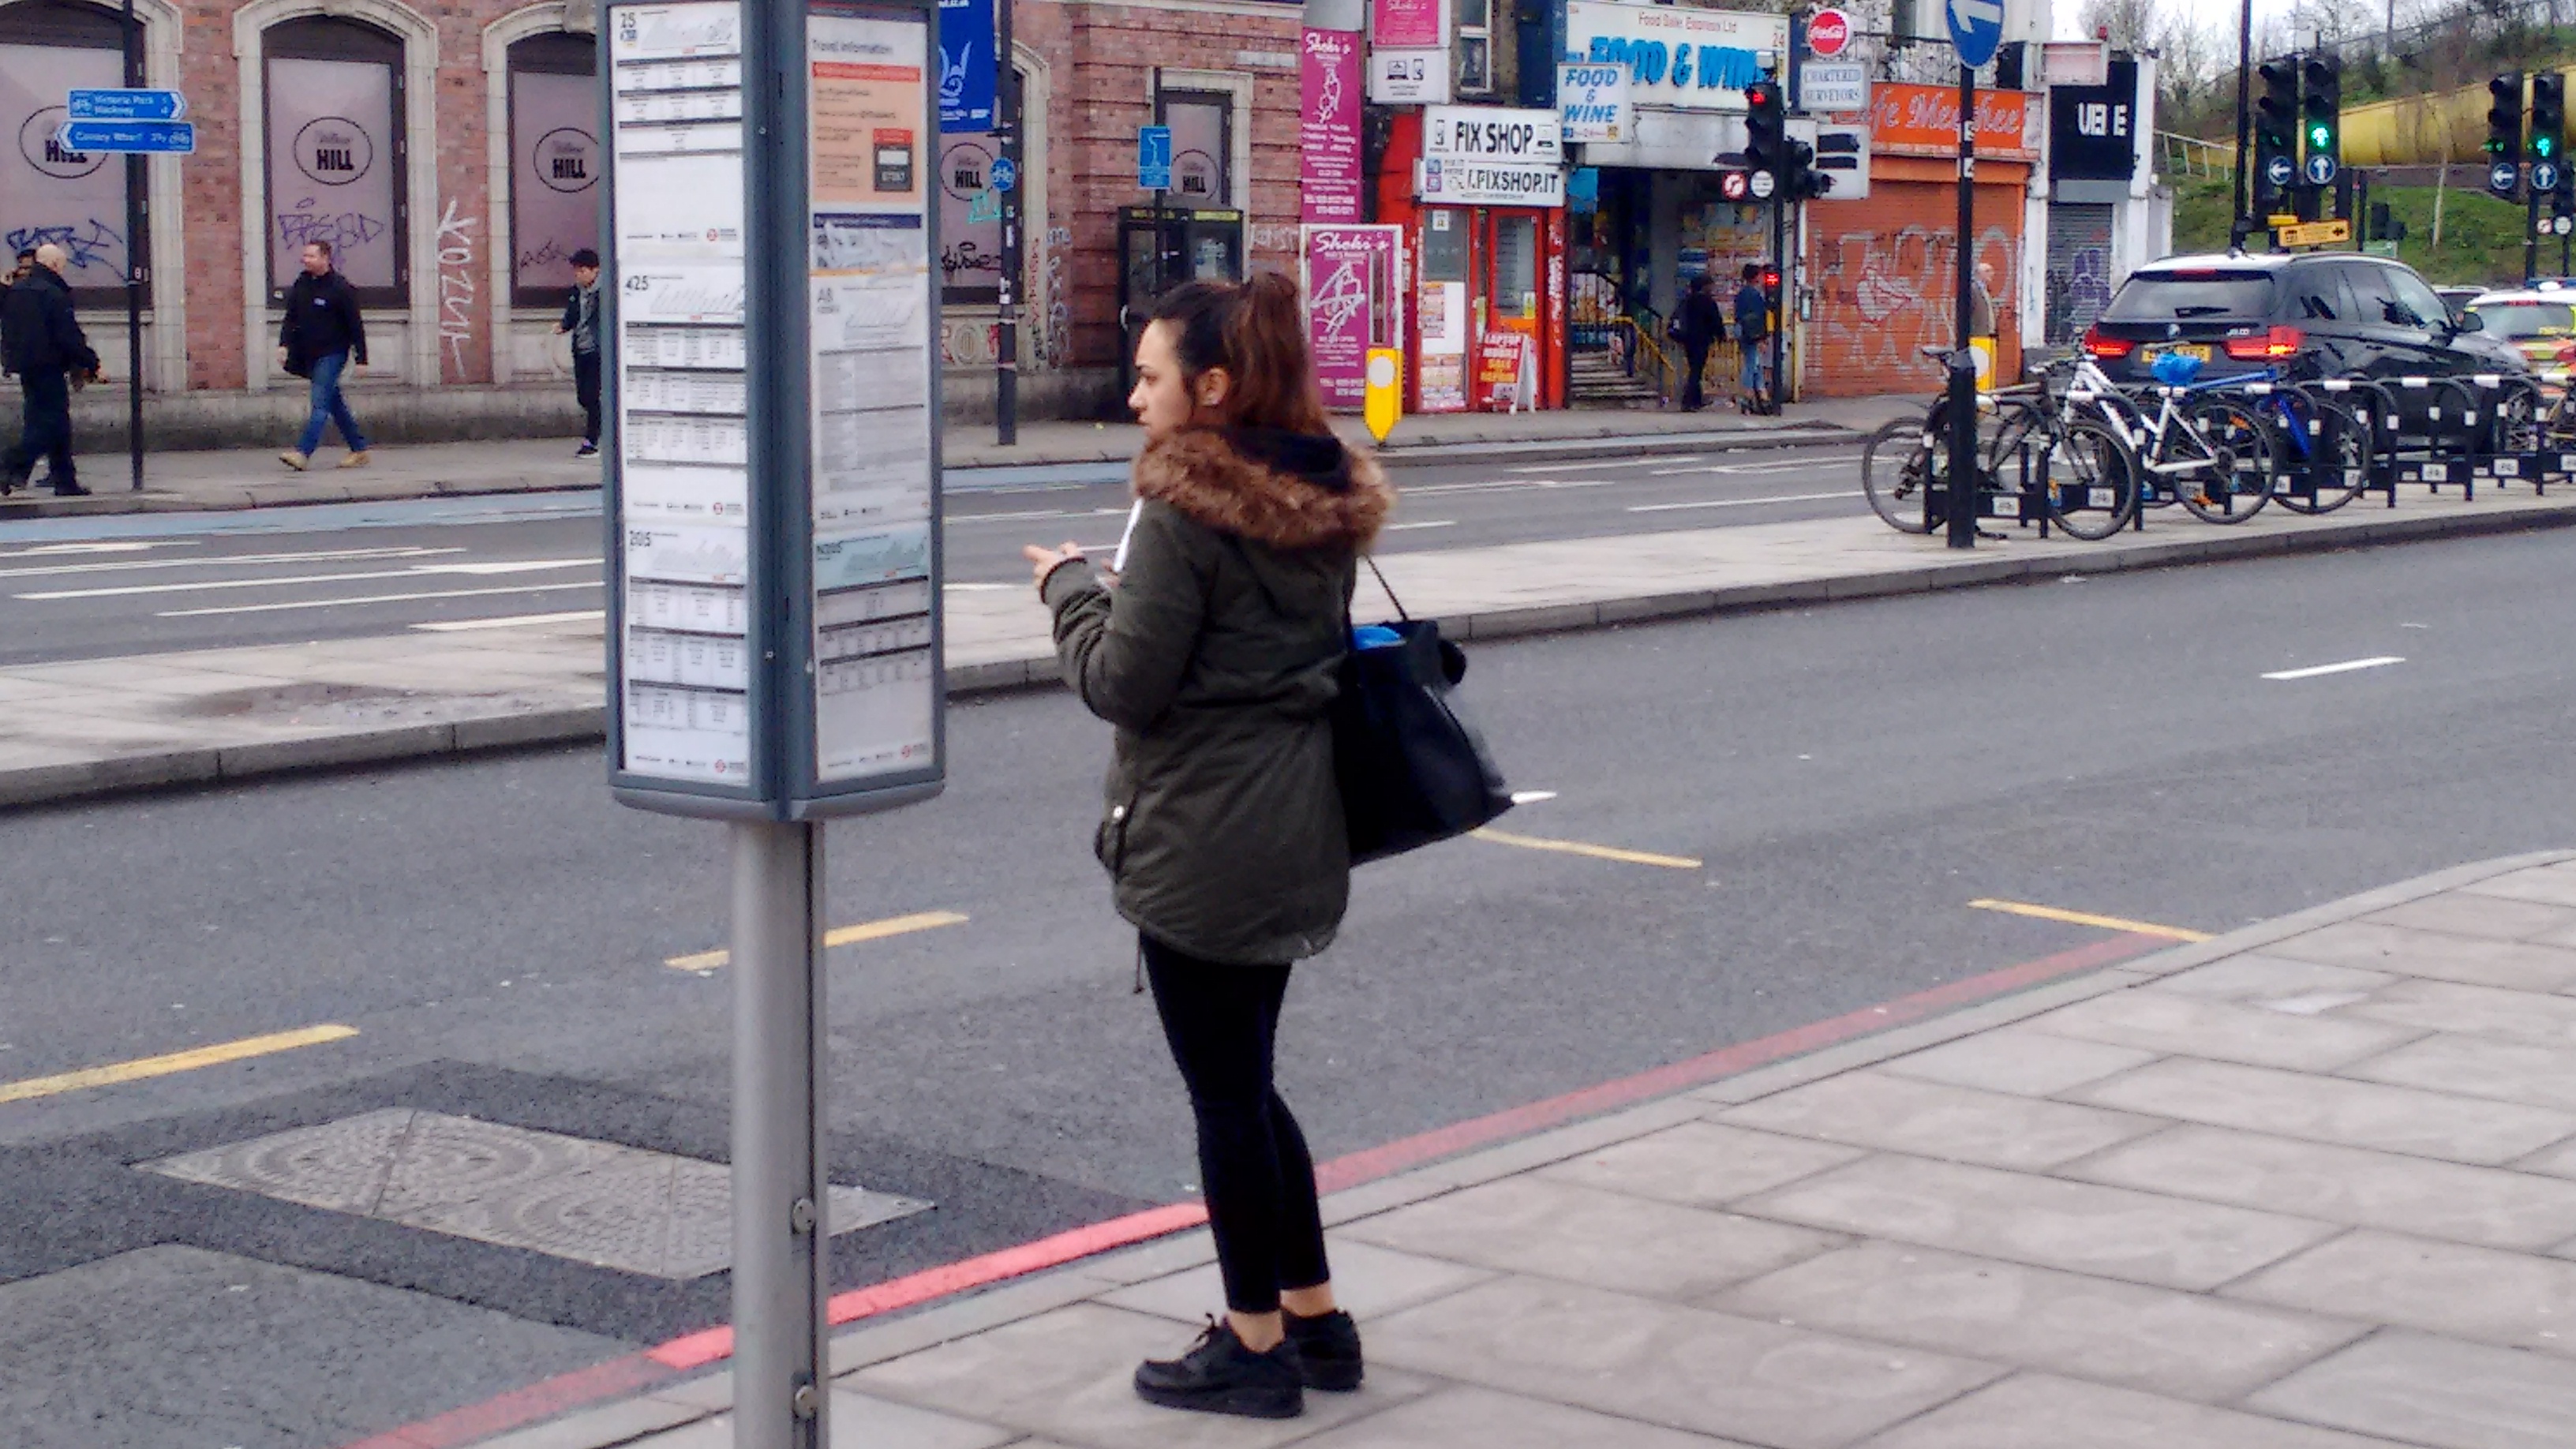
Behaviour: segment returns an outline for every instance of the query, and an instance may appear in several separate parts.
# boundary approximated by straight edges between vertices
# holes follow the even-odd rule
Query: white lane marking
[[[1519,791],[1513,793],[1511,797],[1513,804],[1520,805],[1539,803],[1557,798],[1557,792],[1549,791]]]
[[[603,587],[597,580],[588,582],[404,593],[372,596],[202,608],[159,612],[156,618],[183,618],[316,609],[425,600],[526,594]]]
[[[194,540],[172,540],[168,541],[112,541],[72,542],[38,545],[12,551],[0,552],[0,558],[34,557],[39,556],[144,552],[157,547],[198,547],[200,543]]]
[[[1856,455],[1838,456],[1758,464],[1728,464],[1699,467],[1681,467],[1658,469],[1651,476],[1657,477],[1691,475],[1757,476],[1780,473],[1803,472],[1836,466],[1856,466],[1860,458]]]
[[[1663,504],[1630,506],[1626,511],[1640,513],[1777,504],[1855,498],[1863,496],[1859,489],[1835,492],[1731,499],[1703,500]]]
[[[2406,662],[2402,656],[2377,656],[2297,669],[2262,674],[2263,679],[2275,681],[2293,681],[2399,664]]]
[[[32,602],[300,585],[461,574],[474,575],[599,566],[597,557],[502,564],[419,565],[409,569],[364,571],[332,574],[221,580],[21,593],[11,597]]]
[[[1436,521],[1420,521],[1387,525],[1385,531],[1393,531],[1446,528],[1456,526],[1456,520],[1440,520]]]
[[[1000,583],[947,583],[942,586],[944,591],[963,592],[991,592],[1018,589],[1026,586]]]
[[[132,571],[145,569],[210,568],[227,566],[336,561],[379,560],[441,556],[465,552],[464,548],[395,547],[391,548],[243,555],[201,555],[185,558],[130,559],[121,561],[47,565],[0,569],[0,578]]]
[[[1033,510],[1029,511],[990,513],[949,513],[945,520],[950,523],[965,523],[999,521],[1019,521],[1078,516],[1082,516],[1086,511],[1074,510]]]
[[[1584,463],[1556,463],[1520,466],[1502,470],[1514,474],[1542,474],[1567,471],[1585,471],[1647,467],[1659,464],[1683,463],[1700,461],[1705,455],[1658,455],[1652,457]],[[1418,492],[1420,489],[1407,489],[1406,492]]]
[[[1398,489],[1401,497],[1416,497],[1468,493],[1609,487],[1618,485],[1622,480],[1612,479],[1549,479],[1414,485]]]
[[[432,632],[459,632],[604,620],[605,610],[599,609],[469,620],[416,623],[411,626],[413,630]]]

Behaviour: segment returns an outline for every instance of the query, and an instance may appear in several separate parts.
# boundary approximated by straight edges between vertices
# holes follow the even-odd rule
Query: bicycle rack
[[[2315,384],[2287,381],[2249,383],[2240,389],[2245,395],[2260,398],[2291,396],[2312,402],[2305,426],[2310,439],[2297,458],[2277,460],[2268,480],[2272,496],[2297,498],[2314,510],[2320,493],[2326,491],[2323,469],[2334,443],[2339,442],[2345,411],[2339,407],[2333,411],[2313,407],[2311,392],[2317,390]],[[2368,420],[2368,407],[2352,409],[2372,434],[2368,442],[2368,452],[2376,454],[2378,441],[2375,429]],[[2334,491],[2341,492],[2355,481],[2349,478],[2334,481]],[[2363,471],[2366,483],[2367,459]]]
[[[2484,446],[2470,457],[2471,478],[2489,480],[2500,487],[2509,480],[2531,482],[2537,496],[2545,496],[2547,484],[2576,475],[2576,448],[2563,449],[2547,446],[2548,411],[2546,394],[2532,378],[2497,374],[2480,374],[2466,380],[2484,393],[2489,423],[2482,440]],[[2507,435],[2509,408],[2515,398],[2527,398],[2531,412],[2530,446],[2519,448],[2508,446],[2516,440]]]
[[[2444,399],[2454,395],[2465,400],[2452,407],[2452,416],[2465,437],[2473,437],[2480,415],[2478,394],[2459,379],[2411,376],[2372,381],[2384,402],[2382,415],[2389,442],[2384,488],[2391,508],[2396,506],[2396,487],[2401,484],[2422,484],[2437,496],[2444,485],[2458,483],[2466,500],[2475,500],[2475,479],[2466,456],[2447,456],[2461,451],[2445,446]],[[2421,447],[2406,447],[2401,405],[2408,395],[2430,395],[2424,406],[2426,424]]]

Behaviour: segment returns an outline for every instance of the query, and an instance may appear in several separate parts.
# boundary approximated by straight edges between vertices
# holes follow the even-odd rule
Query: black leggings
[[[1188,1089],[1196,1125],[1202,1183],[1228,1306],[1239,1313],[1278,1311],[1281,1290],[1314,1287],[1329,1280],[1311,1156],[1298,1125],[1272,1086],[1274,1037],[1291,968],[1204,962],[1143,936],[1142,955],[1167,1040]]]

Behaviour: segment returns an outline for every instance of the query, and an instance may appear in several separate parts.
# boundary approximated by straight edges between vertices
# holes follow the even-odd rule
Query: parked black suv
[[[2348,252],[2187,256],[2164,259],[2134,271],[2084,338],[2084,347],[2106,374],[2122,384],[2150,382],[2154,356],[2181,350],[2202,357],[2204,378],[2235,375],[2278,366],[2289,376],[2305,378],[2357,375],[2375,378],[2528,372],[2528,364],[2511,344],[2487,335],[2474,314],[2456,321],[2432,287],[2402,263]]]

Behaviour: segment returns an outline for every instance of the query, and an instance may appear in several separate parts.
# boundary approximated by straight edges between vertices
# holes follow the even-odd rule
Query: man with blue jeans
[[[1742,359],[1742,395],[1738,403],[1748,411],[1765,412],[1769,410],[1766,375],[1769,299],[1759,282],[1759,267],[1749,263],[1742,267],[1741,284],[1732,302]]]
[[[351,363],[363,370],[368,362],[363,322],[353,288],[334,267],[332,245],[318,241],[305,245],[301,258],[303,271],[289,290],[279,343],[284,371],[310,379],[310,415],[297,445],[280,454],[281,461],[294,470],[304,471],[322,440],[327,424],[336,425],[348,452],[338,465],[343,468],[364,466],[370,462],[369,448],[339,388],[345,370]]]

